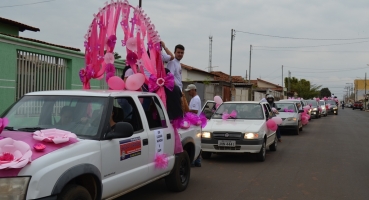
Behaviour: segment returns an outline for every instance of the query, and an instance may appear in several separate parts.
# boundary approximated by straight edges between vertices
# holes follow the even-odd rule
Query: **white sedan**
[[[271,110],[268,103],[264,102],[249,102],[245,101],[241,102],[232,102],[224,102],[214,113],[211,117],[206,126],[202,131],[201,137],[202,147],[202,157],[205,159],[211,158],[212,153],[253,153],[258,161],[264,161],[265,159],[267,146],[272,151],[276,151],[277,147],[277,142],[276,131],[273,131],[267,128],[266,121],[275,115]]]

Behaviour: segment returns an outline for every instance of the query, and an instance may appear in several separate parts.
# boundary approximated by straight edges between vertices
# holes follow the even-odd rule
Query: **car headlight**
[[[202,132],[201,137],[204,138],[211,138],[211,133],[209,132]]]
[[[254,139],[258,138],[259,134],[258,136],[258,133],[245,133],[244,138],[245,139]]]
[[[313,111],[317,111],[318,109],[317,108],[313,108]]]
[[[332,108],[335,110],[337,110],[337,107]]]
[[[294,121],[298,120],[294,117],[290,117],[285,120],[289,121]]]
[[[19,199],[21,200],[26,198],[27,189],[29,181],[30,181],[30,177],[13,177],[9,178],[0,178],[0,199],[3,200],[8,200]]]

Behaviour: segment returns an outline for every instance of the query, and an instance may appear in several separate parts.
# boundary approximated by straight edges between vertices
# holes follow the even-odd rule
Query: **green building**
[[[28,31],[40,32],[40,29],[11,20],[0,17],[0,113],[4,112],[8,107],[27,93],[35,91],[56,90],[81,89],[83,87],[78,74],[80,69],[84,67],[84,54],[79,49],[45,42],[29,38],[19,36],[19,32]],[[100,80],[91,80],[91,89],[107,89],[105,79]],[[116,70],[116,74],[120,75],[125,64],[123,60],[119,60],[115,62]]]

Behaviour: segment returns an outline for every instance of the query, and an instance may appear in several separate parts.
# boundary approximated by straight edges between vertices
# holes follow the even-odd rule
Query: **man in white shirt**
[[[201,100],[199,96],[197,94],[196,87],[194,84],[189,84],[185,90],[191,97],[190,105],[189,106],[190,112],[194,113],[198,115],[202,114],[201,113]],[[192,165],[197,167],[201,167],[201,157],[199,156],[194,162]]]
[[[176,85],[180,87],[181,91],[182,91],[183,84],[182,83],[182,77],[181,73],[182,71],[180,61],[183,57],[185,48],[184,47],[184,46],[179,44],[175,46],[175,50],[174,53],[175,59],[174,59],[169,62],[168,61],[167,67],[175,77],[175,81]]]

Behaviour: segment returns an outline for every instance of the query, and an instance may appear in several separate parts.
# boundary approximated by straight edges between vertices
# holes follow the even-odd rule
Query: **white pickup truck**
[[[201,128],[196,126],[183,130],[179,130],[184,152],[178,154],[174,154],[175,138],[174,131],[163,104],[158,96],[153,93],[122,91],[70,90],[66,91],[49,91],[29,93],[12,106],[1,116],[9,119],[9,123],[0,135],[5,138],[20,135],[24,138],[31,138],[34,131],[54,128],[72,132],[78,136],[75,142],[52,151],[46,152],[54,144],[41,142],[46,145],[45,152],[19,170],[9,169],[0,170],[0,200],[10,199],[75,200],[79,199],[86,200],[113,199],[161,178],[165,178],[166,184],[170,190],[179,192],[186,189],[190,178],[190,164],[199,155],[201,146]],[[155,156],[159,152],[167,155],[168,163],[167,167],[161,168],[156,167],[154,162]],[[31,146],[33,153],[32,157],[39,154]]]

